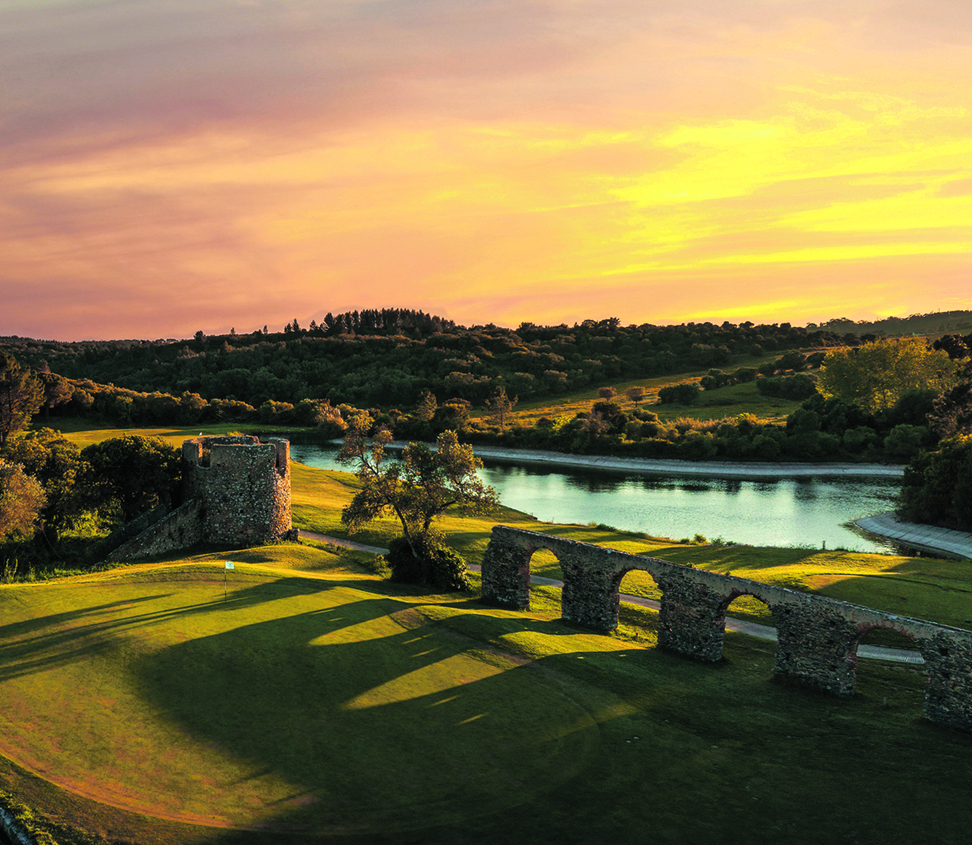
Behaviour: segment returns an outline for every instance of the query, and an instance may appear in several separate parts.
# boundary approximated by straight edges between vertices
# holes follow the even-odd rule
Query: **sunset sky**
[[[127,0],[0,0],[0,334],[62,339],[188,336],[320,320],[326,312],[378,307],[420,308],[464,323],[558,323],[617,316],[623,323],[816,321],[972,308],[972,3],[965,0]]]

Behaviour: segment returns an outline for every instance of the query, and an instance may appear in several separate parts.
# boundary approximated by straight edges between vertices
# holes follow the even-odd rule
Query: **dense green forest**
[[[786,323],[769,325],[692,323],[674,326],[621,326],[619,319],[589,320],[570,326],[541,326],[525,323],[515,330],[490,325],[465,328],[437,317],[399,309],[329,315],[322,324],[301,328],[295,319],[283,332],[207,336],[201,331],[191,340],[53,342],[1,337],[0,342],[27,366],[73,379],[84,379],[143,393],[194,394],[208,401],[216,399],[259,407],[268,401],[296,404],[307,398],[389,410],[413,406],[426,390],[441,400],[458,399],[480,406],[500,387],[523,400],[556,396],[613,382],[722,367],[781,351],[859,343],[858,336],[798,328]],[[88,400],[78,395],[76,405]]]

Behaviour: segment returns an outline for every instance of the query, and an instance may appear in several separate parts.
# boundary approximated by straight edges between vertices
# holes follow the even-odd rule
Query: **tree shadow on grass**
[[[365,600],[243,626],[171,647],[133,666],[139,684],[157,708],[182,730],[228,759],[229,782],[211,784],[207,796],[170,795],[175,815],[201,814],[210,802],[234,805],[228,814],[240,825],[266,825],[277,834],[289,830],[337,834],[416,829],[473,818],[521,803],[578,773],[596,740],[595,720],[557,684],[521,677],[518,660],[487,649],[460,627],[411,616],[402,630],[388,601]],[[533,622],[534,629],[550,630],[556,623]]]
[[[161,625],[176,619],[222,610],[229,613],[242,612],[257,605],[287,597],[296,593],[320,592],[340,587],[342,582],[297,578],[281,579],[228,593],[214,592],[213,598],[202,602],[181,603],[168,601],[179,597],[173,591],[128,597],[114,601],[89,605],[0,625],[0,681],[52,668],[87,656],[110,647],[114,636],[143,627]],[[78,591],[97,589],[86,586],[78,586]],[[132,607],[142,607],[141,612],[131,613]],[[153,609],[150,604],[164,605]],[[154,580],[145,584],[159,584]]]
[[[212,844],[245,845],[271,840],[281,845],[319,837],[346,843],[492,843],[496,841],[598,843],[640,843],[646,840],[669,843],[769,842],[807,843],[845,839],[849,830],[863,832],[849,839],[862,842],[918,841],[931,830],[936,841],[960,843],[972,814],[963,785],[972,774],[972,737],[952,737],[897,713],[892,720],[874,709],[769,683],[773,649],[765,644],[740,644],[735,664],[704,665],[655,650],[580,651],[547,656],[479,680],[456,681],[451,689],[380,703],[347,714],[327,703],[323,708],[333,727],[356,737],[355,751],[366,759],[319,757],[321,772],[299,775],[295,797],[317,803],[283,802],[263,831],[213,831]],[[420,639],[393,640],[388,646],[410,649],[410,659],[432,660],[428,646],[434,643],[438,661],[459,654],[429,631]],[[572,701],[584,718],[550,708],[551,690]],[[935,783],[934,770],[955,765],[949,784]],[[337,803],[338,789],[353,793],[352,803]],[[373,657],[356,644],[348,658]],[[486,729],[481,736],[460,734],[475,725]],[[370,676],[353,685],[358,690],[379,679]],[[573,745],[552,746],[566,733]],[[311,756],[321,748],[309,745],[303,752]],[[511,721],[519,736],[504,732]],[[515,756],[505,745],[512,739]]]
[[[772,645],[749,645],[729,662],[710,667],[657,651],[610,643],[555,621],[507,611],[484,611],[468,597],[422,602],[420,597],[337,591],[333,582],[296,578],[275,591],[263,584],[243,589],[226,604],[227,624],[214,632],[149,653],[129,653],[119,665],[167,728],[157,735],[183,737],[172,747],[149,743],[150,756],[128,755],[125,743],[112,750],[111,766],[157,815],[220,816],[245,830],[193,827],[183,841],[236,845],[300,842],[317,838],[353,843],[613,842],[670,842],[837,842],[850,829],[866,831],[857,841],[934,841],[959,843],[972,815],[963,786],[972,780],[972,738],[942,734],[916,723],[915,713],[889,720],[884,712],[771,684]],[[131,625],[178,625],[178,612],[139,612]],[[290,599],[273,618],[251,622],[247,611]],[[542,646],[517,653],[514,640],[525,635],[544,639]],[[221,611],[211,603],[186,605],[184,615]],[[145,723],[130,729],[146,735],[158,727]],[[125,628],[90,629],[110,637]],[[949,770],[949,784],[934,775]]]

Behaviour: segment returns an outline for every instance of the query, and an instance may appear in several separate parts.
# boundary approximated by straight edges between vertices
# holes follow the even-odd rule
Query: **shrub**
[[[817,393],[816,381],[815,377],[806,373],[799,373],[794,376],[774,378],[764,377],[756,380],[757,390],[761,395],[766,396],[785,398],[795,400],[805,400]]]
[[[842,436],[842,444],[847,451],[856,452],[860,452],[877,441],[877,435],[873,428],[865,426],[858,426],[857,428],[851,429],[847,429]]]
[[[427,535],[414,540],[417,548],[414,552],[408,541],[403,537],[395,538],[389,545],[389,551],[385,558],[391,570],[391,580],[402,583],[429,585],[443,591],[466,591],[470,589],[465,561],[454,551],[446,546],[438,536]]]
[[[905,424],[901,424],[894,427],[884,440],[884,448],[887,455],[892,458],[907,460],[914,458],[919,452],[927,435],[930,435],[930,430],[925,426],[917,426]]]
[[[697,400],[701,391],[698,384],[694,383],[683,383],[681,384],[671,385],[661,388],[658,395],[659,402],[663,404],[683,404],[687,405],[694,404]]]
[[[778,441],[774,438],[765,434],[761,434],[754,439],[753,444],[753,450],[754,456],[763,461],[774,461],[778,460],[781,454],[781,449]]]

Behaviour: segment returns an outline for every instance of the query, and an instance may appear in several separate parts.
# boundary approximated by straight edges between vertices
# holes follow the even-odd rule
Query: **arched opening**
[[[854,645],[853,654],[857,661],[856,683],[855,690],[857,700],[868,710],[879,711],[882,718],[900,714],[906,718],[915,718],[922,712],[928,673],[922,657],[911,635],[890,625],[874,625],[861,631]]]
[[[776,624],[771,607],[766,601],[755,593],[734,592],[721,606],[725,636],[723,644],[723,659],[743,668],[760,680],[772,675],[777,637]]]
[[[618,594],[618,635],[645,645],[658,646],[658,614],[662,591],[650,571],[631,567],[617,574],[615,581],[615,588]]]
[[[554,553],[546,549],[535,549],[528,561],[530,580],[531,609],[537,611],[546,611],[561,615],[561,593],[563,578],[563,574],[560,562]]]

